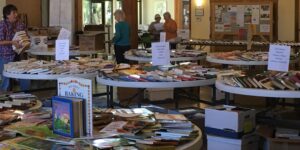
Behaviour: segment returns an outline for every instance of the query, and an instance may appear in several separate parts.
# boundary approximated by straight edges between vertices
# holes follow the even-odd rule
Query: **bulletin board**
[[[273,0],[250,0],[252,1],[246,0],[211,0],[211,39],[223,39],[226,37],[231,36],[235,40],[246,40],[248,32],[251,30],[251,36],[256,36],[260,38],[264,41],[273,41],[273,30],[274,26],[273,13]]]

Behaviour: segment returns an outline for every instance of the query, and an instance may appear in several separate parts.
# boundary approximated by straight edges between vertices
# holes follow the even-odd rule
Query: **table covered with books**
[[[18,62],[13,62],[6,64],[3,73],[4,76],[11,78],[21,79],[40,80],[55,80],[59,78],[71,76],[78,77],[89,78],[93,78],[97,76],[98,72],[104,69],[108,69],[113,68],[113,62],[105,61],[99,58],[78,58],[80,59],[75,59],[67,61],[50,61],[31,59],[25,60]]]
[[[47,49],[32,49],[26,50],[27,53],[31,55],[40,56],[55,56],[55,49],[53,48],[49,48]],[[96,54],[101,52],[102,51],[91,50],[93,51],[89,50],[82,50],[74,49],[70,49],[69,54],[71,56],[77,56],[92,55],[96,55]]]
[[[235,50],[237,51],[226,52],[210,53],[206,58],[207,61],[213,63],[221,64],[226,65],[238,65],[255,66],[264,65],[264,66],[268,65],[268,52],[250,51],[243,51]],[[299,54],[292,54],[290,57],[290,63],[294,64],[295,63],[299,62],[298,55]]]
[[[233,71],[222,74],[219,74],[216,83],[216,88],[227,93],[238,94],[243,95],[263,97],[278,98],[300,98],[300,90],[299,92],[300,84],[300,75],[299,71],[291,71],[282,73],[278,72],[272,72],[270,71],[259,74],[249,75],[244,73],[240,71]],[[227,103],[228,101],[229,96],[226,94]]]
[[[178,49],[174,50],[171,50],[171,56],[170,60],[171,62],[188,61],[197,61],[205,59],[207,53],[203,51],[191,50],[182,49]],[[130,49],[132,50],[128,51],[124,54],[126,59],[135,61],[144,62],[151,62],[152,60],[152,58],[151,49],[140,50],[134,49]]]
[[[200,129],[191,122],[183,115],[173,111],[172,114],[160,113],[159,109],[166,109],[155,107],[151,107],[127,109],[104,109],[93,107],[93,136],[85,136],[85,123],[83,120],[84,109],[74,109],[82,107],[84,100],[80,99],[65,97],[52,97],[52,106],[41,107],[41,103],[37,104],[35,95],[20,93],[14,93],[12,94],[5,94],[1,95],[1,109],[0,122],[1,126],[0,135],[0,149],[41,149],[45,150],[68,149],[80,149],[85,150],[98,148],[101,149],[128,149],[132,150],[139,149],[164,149],[189,150],[200,149],[202,146],[202,133]],[[57,102],[61,103],[59,106]],[[69,103],[71,105],[64,105]]]
[[[183,45],[196,45],[213,46],[247,46],[247,45],[249,42],[244,40],[221,40],[203,39],[192,39],[190,40],[186,40],[181,42],[180,44]],[[283,41],[273,42],[255,41],[250,41],[250,43],[253,46],[263,47],[267,47],[272,44],[279,45],[285,45],[297,48],[300,47],[300,43],[291,41]]]
[[[196,64],[190,63],[186,65],[172,66],[153,66],[145,64],[146,65],[136,65],[130,66],[125,64],[121,64],[121,69],[116,68],[114,72],[102,72],[97,78],[97,82],[104,85],[107,85],[108,103],[112,108],[113,104],[113,87],[117,87],[138,88],[142,89],[149,88],[173,88],[196,87],[214,85],[215,80],[217,72],[217,70],[213,68],[206,68]],[[178,108],[178,102],[175,98],[175,107]]]

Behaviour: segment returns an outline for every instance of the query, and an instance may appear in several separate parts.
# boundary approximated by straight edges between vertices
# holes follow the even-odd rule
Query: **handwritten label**
[[[69,40],[56,40],[55,49],[55,59],[58,60],[69,60]]]
[[[291,48],[290,46],[276,45],[270,45],[269,51],[268,66],[268,70],[279,71],[287,72],[289,69],[290,54]]]
[[[152,43],[152,65],[156,66],[157,65],[169,65],[170,63],[170,49],[169,42],[154,42],[156,43]]]
[[[79,78],[73,77],[68,77],[64,78],[59,78],[57,84],[58,82],[58,96],[64,96],[68,97],[81,98],[85,100],[85,119],[86,135],[88,136],[92,136],[93,132],[93,122],[92,103],[92,81],[88,79]]]

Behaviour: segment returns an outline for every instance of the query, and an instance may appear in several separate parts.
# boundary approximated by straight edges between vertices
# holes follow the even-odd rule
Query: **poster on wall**
[[[266,32],[266,33],[270,32],[270,25],[268,24],[260,24],[260,32]]]
[[[270,20],[270,6],[268,5],[261,5],[260,8],[260,20]]]
[[[243,9],[245,9],[244,5],[237,5],[237,11],[236,22],[239,27],[244,27],[244,16],[245,10]]]
[[[260,9],[259,5],[252,5],[252,15],[251,20],[252,24],[258,25],[259,23],[260,13]]]

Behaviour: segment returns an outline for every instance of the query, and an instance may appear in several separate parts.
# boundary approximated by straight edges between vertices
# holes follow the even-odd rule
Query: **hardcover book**
[[[69,137],[79,137],[83,135],[83,115],[82,117],[83,112],[82,99],[71,98],[63,97],[59,97],[57,96],[52,98],[52,106],[53,120],[52,118],[53,124],[52,122],[53,128],[53,132],[57,134]]]

